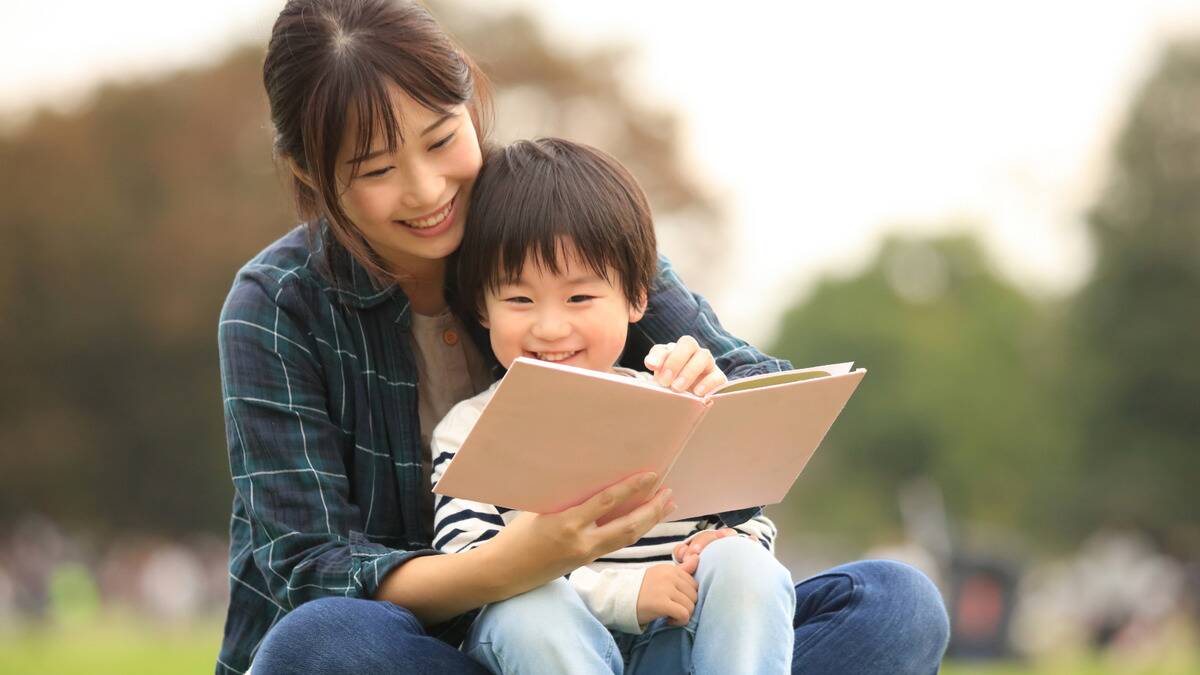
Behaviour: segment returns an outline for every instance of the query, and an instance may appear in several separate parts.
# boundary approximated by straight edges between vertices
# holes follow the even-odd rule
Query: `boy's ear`
[[[484,328],[490,330],[490,323],[487,315],[486,308],[479,310],[479,324]]]
[[[637,304],[629,307],[629,323],[636,323],[644,316],[647,306],[647,298],[644,293],[640,298]]]

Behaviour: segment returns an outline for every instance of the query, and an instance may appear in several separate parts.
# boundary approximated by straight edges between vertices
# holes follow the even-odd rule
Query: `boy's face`
[[[490,330],[491,344],[500,363],[507,369],[519,355],[601,371],[610,371],[623,351],[629,324],[642,318],[644,307],[630,307],[617,281],[610,282],[599,276],[578,258],[573,245],[564,244],[559,260],[561,274],[556,275],[538,265],[534,258],[527,259],[519,279],[485,295],[485,319],[482,324]]]

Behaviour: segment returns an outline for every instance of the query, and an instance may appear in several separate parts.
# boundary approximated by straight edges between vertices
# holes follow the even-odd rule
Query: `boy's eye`
[[[454,138],[455,134],[452,132],[445,137],[436,142],[430,146],[429,150],[435,150],[440,148],[446,145]]]
[[[569,298],[569,302],[574,303],[578,303],[585,302],[591,300],[595,298],[595,296],[579,294],[578,295],[574,295]]]
[[[533,302],[530,298],[523,296],[511,296],[513,297],[506,298],[505,302],[509,303],[518,304],[529,304]]]

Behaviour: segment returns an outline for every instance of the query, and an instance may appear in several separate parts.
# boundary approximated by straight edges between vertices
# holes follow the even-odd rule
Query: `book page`
[[[673,489],[678,508],[671,516],[672,520],[779,502],[784,498],[865,374],[865,369],[853,372],[724,394],[711,399],[707,414],[697,427],[667,475],[664,485]]]
[[[733,381],[711,392],[710,396],[741,391],[786,383],[849,373],[853,366],[853,362],[844,363],[758,375]]]

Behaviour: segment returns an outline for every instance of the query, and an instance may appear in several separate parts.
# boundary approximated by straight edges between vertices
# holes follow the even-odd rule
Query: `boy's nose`
[[[532,330],[534,336],[541,340],[550,341],[560,339],[567,336],[570,332],[569,324],[556,315],[542,315],[534,324]]]

